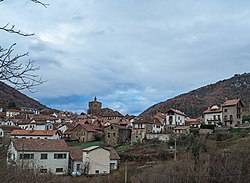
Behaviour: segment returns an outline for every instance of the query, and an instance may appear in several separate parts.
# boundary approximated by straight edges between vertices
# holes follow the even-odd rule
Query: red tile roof
[[[14,130],[21,129],[20,127],[16,126],[2,125],[1,127],[0,125],[0,129],[1,129],[6,133],[10,133]]]
[[[109,147],[103,147],[106,149],[110,151],[110,160],[120,160],[120,157],[114,149],[115,148]]]
[[[176,130],[186,130],[190,128],[189,126],[177,126],[173,129]]]
[[[11,139],[16,150],[19,151],[30,151],[49,152],[54,151],[58,152],[59,151],[68,152],[69,150],[67,143],[63,140],[59,139],[22,139],[16,138],[18,139]]]
[[[204,111],[203,114],[216,113],[221,113],[223,111],[219,109],[208,109]]]
[[[18,136],[51,136],[55,135],[57,131],[55,130],[13,130],[11,133],[12,136],[15,136],[13,135]]]
[[[182,112],[178,110],[171,108],[166,111],[168,112],[169,111],[173,111],[173,112],[183,116],[185,116],[185,113]]]
[[[239,99],[232,99],[234,100],[229,100],[225,101],[222,105],[223,107],[228,106],[238,105],[236,104],[239,102],[241,102],[241,100]],[[242,103],[240,104],[244,105]]]
[[[82,128],[83,129],[87,131],[88,132],[96,132],[96,131],[92,125],[86,124],[80,124],[76,125],[77,126],[73,129],[72,130],[72,131],[80,125]]]
[[[83,159],[83,148],[75,147],[69,147],[70,152],[70,156],[72,160],[78,161],[82,161]]]

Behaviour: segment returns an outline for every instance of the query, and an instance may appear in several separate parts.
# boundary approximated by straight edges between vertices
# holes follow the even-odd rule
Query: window
[[[110,137],[110,133],[108,133],[108,137]]]
[[[63,172],[63,168],[56,168],[56,172]]]
[[[48,156],[47,158],[48,154],[41,154],[41,159],[48,159]]]
[[[116,133],[113,133],[114,138],[116,135]]]
[[[47,173],[47,169],[40,169],[40,173]]]
[[[66,159],[67,155],[66,153],[63,153],[59,154],[54,154],[54,159]]]
[[[233,115],[230,115],[230,120],[233,120]]]
[[[227,109],[224,109],[224,112],[227,112]]]
[[[20,159],[34,159],[34,154],[20,154]]]
[[[99,174],[99,170],[95,170],[95,173],[98,174]]]
[[[171,115],[169,118],[169,124],[172,125],[173,121],[173,117]]]
[[[76,171],[80,171],[80,164],[77,164]]]

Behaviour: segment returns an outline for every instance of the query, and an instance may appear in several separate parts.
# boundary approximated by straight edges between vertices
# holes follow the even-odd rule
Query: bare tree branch
[[[40,1],[36,0],[30,0],[33,2],[41,5],[45,7],[46,8],[50,5],[48,3],[44,3]],[[3,2],[5,0],[0,0],[0,2]]]
[[[35,0],[31,0],[32,2],[37,3],[42,5],[46,8],[48,8],[46,7],[50,5],[49,4],[41,2],[42,1]]]
[[[35,67],[34,65],[34,61],[33,60],[29,60],[25,63],[20,63],[20,59],[24,57],[28,56],[28,53],[21,54],[15,55],[17,56],[12,57],[14,49],[13,47],[17,44],[12,44],[8,49],[4,49],[0,47],[0,81],[6,81],[14,85],[16,89],[20,90],[27,89],[31,92],[34,92],[33,88],[45,82],[42,78],[35,74],[34,75],[35,71],[39,70],[39,67]]]
[[[5,32],[17,34],[23,36],[32,36],[35,34],[33,33],[22,33],[21,30],[15,30],[15,25],[9,26],[9,22],[8,24],[4,25],[6,26],[0,27],[0,30],[7,31]]]
[[[28,56],[28,52],[23,54],[19,54],[15,56],[13,56],[14,47],[17,43],[13,43],[8,49],[2,48],[0,45],[0,81],[5,81],[14,85],[16,89],[20,90],[27,89],[31,92],[34,92],[33,87],[37,86],[45,82],[42,78],[35,74],[34,73],[40,68],[34,66],[34,62],[33,60],[29,60],[24,63],[19,61],[20,59]],[[20,30],[16,30],[14,25],[10,26],[8,22],[5,26],[1,27],[0,26],[0,30],[4,31],[22,36],[32,36],[35,34],[33,33],[24,33]],[[42,1],[36,0],[30,0],[31,2],[39,4],[45,7],[46,9],[49,4],[43,3]],[[5,0],[0,0],[1,3]]]

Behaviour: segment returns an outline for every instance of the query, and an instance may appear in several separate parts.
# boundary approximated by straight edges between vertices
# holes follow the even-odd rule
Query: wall
[[[68,172],[68,164],[69,152],[28,152],[16,151],[14,147],[12,142],[11,144],[8,151],[9,153],[10,151],[11,155],[10,159],[8,159],[8,162],[14,161],[15,162],[19,165],[27,168],[28,165],[28,167],[38,169],[40,172],[40,169],[46,169],[51,172],[58,175],[67,174]],[[25,160],[20,159],[20,154],[34,154],[34,159],[23,159]],[[56,153],[65,153],[66,155],[66,159],[54,159],[54,154]],[[41,159],[41,154],[47,154],[47,159]],[[63,168],[63,172],[56,172],[56,168]]]
[[[110,161],[109,156],[110,158],[110,152],[107,150],[100,148],[87,152],[82,153],[86,155],[83,156],[83,164],[86,164],[87,161],[89,164],[89,169],[88,173],[89,175],[100,174],[109,174],[110,172]],[[96,172],[98,169],[99,173]]]
[[[170,140],[170,134],[146,134],[146,139],[158,139],[158,140],[166,142],[166,141]]]

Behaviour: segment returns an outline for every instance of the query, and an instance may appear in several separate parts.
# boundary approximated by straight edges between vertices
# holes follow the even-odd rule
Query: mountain
[[[174,108],[184,112],[187,116],[192,117],[197,117],[201,116],[204,110],[213,105],[216,104],[219,106],[227,99],[235,99],[239,98],[244,102],[245,107],[243,112],[249,112],[250,100],[250,73],[246,73],[242,74],[238,74],[234,75],[234,77],[217,82],[218,83],[208,85],[181,95],[175,97],[171,99],[159,103],[152,106],[147,109],[139,115],[146,117],[152,116],[158,112],[166,112],[168,108]]]
[[[16,108],[25,107],[40,109],[40,110],[43,109],[47,108],[46,106],[31,98],[25,95],[13,88],[2,82],[0,82],[0,108],[8,108],[8,106],[15,107],[16,105]]]

